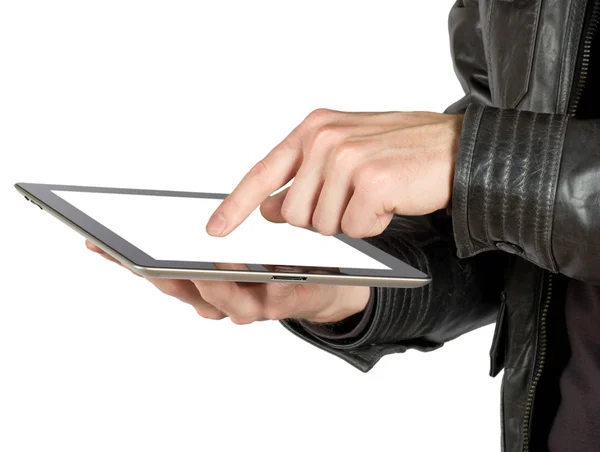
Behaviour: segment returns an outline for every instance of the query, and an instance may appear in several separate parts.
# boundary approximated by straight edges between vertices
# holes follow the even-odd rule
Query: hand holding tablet
[[[418,287],[429,283],[429,276],[362,240],[340,235],[329,237],[287,224],[270,223],[258,212],[253,212],[236,230],[225,237],[210,237],[202,227],[226,195],[214,194],[35,184],[16,184],[17,190],[29,201],[48,212],[87,238],[88,248],[144,277],[164,293],[191,304],[202,317],[209,319],[231,318],[234,323],[244,324],[266,319],[277,320],[288,318],[306,319],[315,322],[335,322],[362,311],[368,302],[372,286]]]
[[[381,234],[395,215],[424,215],[446,207],[450,198],[457,138],[460,134],[462,116],[431,113],[349,113],[317,109],[249,172],[230,195],[219,194],[35,184],[17,184],[15,188],[27,198],[86,237],[90,248],[144,276],[165,292],[192,303],[203,317],[218,318],[227,315],[242,323],[264,318],[284,318],[291,315],[321,321],[334,321],[361,310],[367,302],[371,286],[413,288],[430,283],[427,275],[361,239]],[[247,285],[255,282],[292,283],[288,284]],[[270,196],[292,180],[291,187]]]
[[[318,323],[339,321],[363,310],[370,296],[370,287],[326,285],[277,283],[271,284],[238,283],[226,281],[190,280],[156,278],[145,278],[162,292],[192,306],[201,317],[213,320],[218,320],[228,317],[236,324],[247,324],[263,320],[282,320],[288,318],[303,319]],[[85,241],[88,248],[109,260],[125,267],[90,241]],[[245,270],[244,266],[239,264],[220,267],[234,270]]]

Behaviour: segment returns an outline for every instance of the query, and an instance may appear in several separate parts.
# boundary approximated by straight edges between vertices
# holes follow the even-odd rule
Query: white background
[[[17,195],[11,184],[18,181],[220,192],[229,192],[244,173],[316,107],[355,111],[398,110],[442,110],[462,95],[450,62],[446,17],[453,1],[185,1],[55,1],[3,1],[0,17],[0,140],[1,270],[3,286],[0,296],[0,450],[5,451],[291,451],[438,450],[499,451],[499,380],[487,377],[491,327],[469,334],[432,353],[410,352],[385,358],[367,375],[290,334],[275,322],[242,326],[202,319],[190,307],[161,294],[147,282],[87,251],[80,236]]]

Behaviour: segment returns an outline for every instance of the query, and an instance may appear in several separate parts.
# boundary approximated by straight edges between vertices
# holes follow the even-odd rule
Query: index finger
[[[242,179],[236,187],[222,202],[212,215],[206,227],[206,231],[213,236],[226,236],[239,226],[256,208],[276,190],[283,186],[293,179],[302,163],[302,150],[296,127],[288,137],[278,145],[253,167]]]

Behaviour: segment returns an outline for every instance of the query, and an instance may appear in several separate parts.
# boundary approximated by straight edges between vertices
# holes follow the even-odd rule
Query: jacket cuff
[[[458,258],[467,258],[486,251],[500,250],[520,256],[545,269],[556,272],[557,268],[551,246],[553,214],[557,181],[567,121],[567,116],[503,109],[473,104],[466,109],[455,170],[452,201],[452,220]]]
[[[323,334],[322,330],[313,330],[307,327],[304,321],[293,319],[287,319],[280,322],[283,326],[297,336],[316,347],[342,359],[363,372],[367,372],[374,367],[383,356],[396,353],[403,353],[411,349],[423,352],[433,351],[443,346],[443,343],[438,343],[422,338],[395,340],[394,335],[390,330],[395,330],[395,323],[400,320],[397,316],[401,313],[405,316],[402,320],[407,323],[411,320],[416,320],[417,325],[421,324],[420,319],[421,309],[412,308],[410,292],[424,289],[403,290],[405,304],[401,307],[398,300],[390,296],[392,289],[376,287],[372,289],[376,292],[370,303],[369,321],[365,327],[355,336],[342,339],[338,337],[332,337],[327,333]],[[402,335],[402,331],[393,331],[398,335]],[[421,297],[416,298],[421,301]]]
[[[364,372],[368,371],[385,355],[404,352],[408,350],[431,351],[439,348],[446,342],[494,321],[500,301],[500,294],[504,279],[502,273],[507,256],[499,251],[463,261],[456,259],[456,249],[452,233],[452,221],[443,210],[433,214],[415,217],[395,216],[390,224],[382,234],[364,240],[429,275],[432,281],[424,286],[411,289],[376,287],[376,296],[372,301],[373,316],[367,327],[359,337],[347,340],[328,340],[308,331],[300,321],[292,319],[282,320],[282,325],[299,337],[319,348],[341,358]]]

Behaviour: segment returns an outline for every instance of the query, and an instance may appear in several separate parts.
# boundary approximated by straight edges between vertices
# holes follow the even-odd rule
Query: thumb
[[[284,201],[288,192],[289,188],[287,188],[271,196],[264,201],[260,206],[260,211],[264,218],[271,222],[278,223],[284,223],[285,221],[281,214],[281,209]]]

